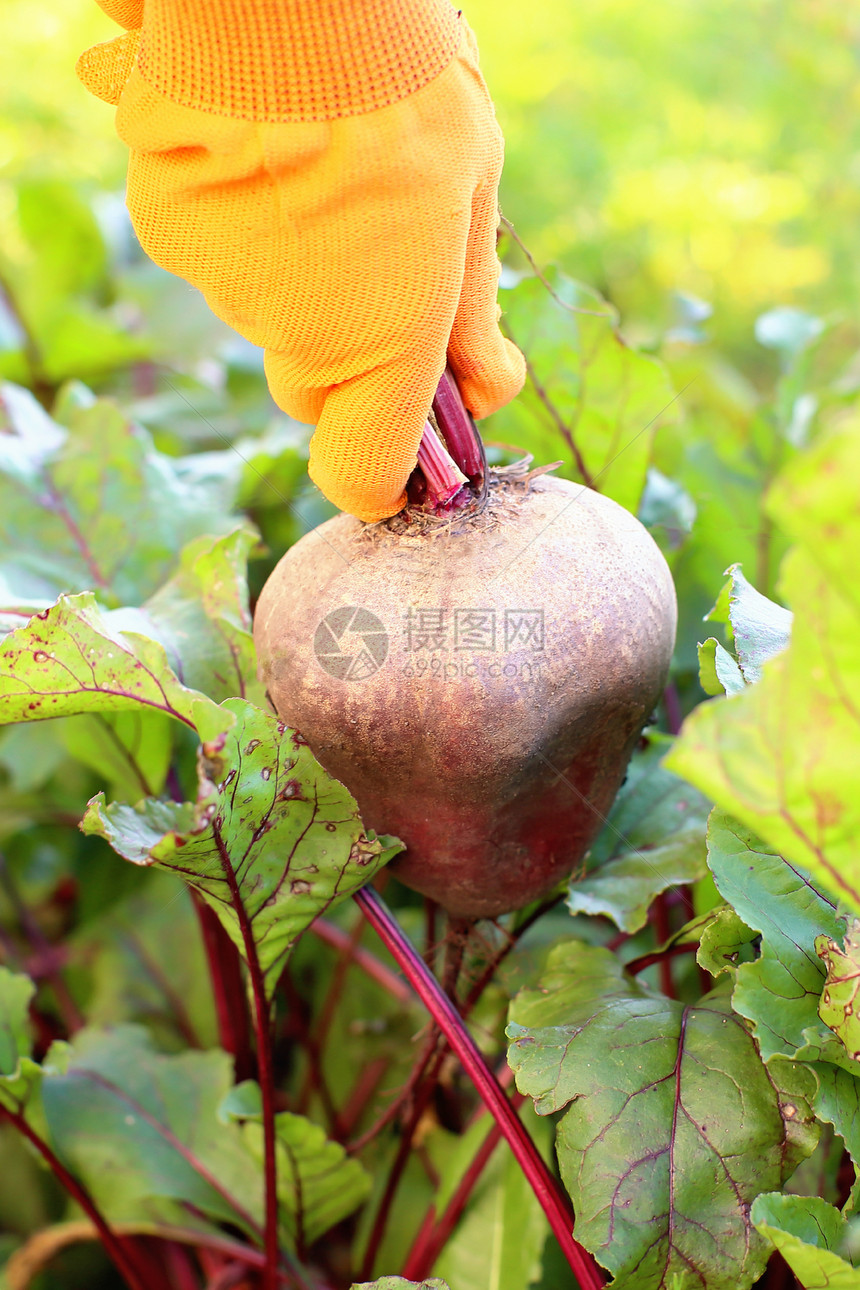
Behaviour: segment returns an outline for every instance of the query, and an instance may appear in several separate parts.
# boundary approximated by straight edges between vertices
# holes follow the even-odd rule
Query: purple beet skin
[[[674,641],[677,609],[671,576],[661,553],[640,523],[615,502],[573,483],[542,476],[525,483],[492,477],[487,502],[480,514],[453,515],[450,526],[392,523],[368,526],[343,513],[305,536],[282,558],[260,596],[254,624],[261,676],[281,717],[302,733],[323,766],[354,793],[367,827],[400,837],[407,849],[392,865],[398,878],[461,917],[493,916],[539,899],[579,866],[611,806],[635,743],[665,684]]]

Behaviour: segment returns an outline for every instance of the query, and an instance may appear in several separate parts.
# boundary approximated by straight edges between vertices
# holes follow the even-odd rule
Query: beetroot
[[[452,512],[447,522],[407,515],[370,527],[343,513],[304,537],[282,558],[261,594],[254,625],[261,675],[281,717],[301,732],[324,767],[355,794],[366,826],[401,837],[407,849],[392,865],[397,877],[461,917],[494,916],[544,896],[581,862],[611,805],[638,737],[664,686],[674,641],[676,609],[671,575],[655,543],[635,518],[609,499],[575,484],[544,475],[521,479],[491,470],[484,507]]]

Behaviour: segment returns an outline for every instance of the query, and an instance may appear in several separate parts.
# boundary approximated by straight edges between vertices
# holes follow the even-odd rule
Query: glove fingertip
[[[312,447],[308,470],[309,476],[326,498],[341,510],[366,523],[375,523],[394,516],[406,505],[407,497],[405,489],[397,490],[392,498],[390,487],[373,487],[354,478],[344,477],[338,472],[327,469],[324,463],[317,459]]]
[[[526,375],[526,361],[520,350],[507,338],[503,338],[497,334],[489,348],[491,361],[484,364],[477,363],[473,357],[477,350],[472,350],[471,361],[459,364],[452,355],[452,364],[465,405],[476,419],[481,419],[500,409],[516,397],[524,386]]]
[[[124,88],[137,59],[141,33],[138,28],[126,32],[110,41],[98,44],[86,50],[77,60],[75,71],[86,88],[96,97],[114,106],[118,104]]]

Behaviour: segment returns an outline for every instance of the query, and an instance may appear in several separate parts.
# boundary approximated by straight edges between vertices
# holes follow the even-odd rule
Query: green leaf
[[[727,626],[727,635],[731,639],[731,629],[729,597],[731,589],[731,580],[723,584],[712,607],[704,617],[702,621],[717,622]]]
[[[55,1149],[67,1165],[84,1181],[102,1211],[115,1222],[165,1217],[164,1201],[193,1207],[212,1220],[234,1223],[250,1236],[258,1235],[262,1204],[262,1174],[245,1145],[239,1127],[218,1121],[216,1109],[232,1084],[232,1059],[224,1052],[187,1051],[174,1056],[156,1053],[146,1032],[138,1026],[122,1026],[107,1032],[84,1030],[75,1036],[66,1073],[46,1076],[43,1085],[44,1112]]]
[[[59,718],[51,721],[28,721],[4,726],[0,740],[0,765],[8,772],[10,784],[21,792],[43,788],[72,758],[97,774],[112,796],[131,801],[139,800],[142,795],[160,793],[168,771],[175,733],[174,723],[163,714],[142,706],[117,712],[97,712]],[[50,790],[42,799],[48,811],[52,795]]]
[[[666,768],[666,754],[674,742],[670,737],[651,731],[645,749],[636,753],[629,764],[625,780],[614,802],[607,823],[599,834],[589,853],[590,863],[601,864],[617,855],[625,847],[648,848],[677,833],[698,830],[703,838],[711,805],[702,794],[690,790],[689,785]]]
[[[38,720],[80,713],[151,710],[163,712],[196,730],[202,741],[214,739],[232,725],[234,717],[207,697],[182,685],[168,666],[163,646],[146,637],[114,628],[110,615],[102,612],[90,593],[60,597],[56,605],[35,616],[24,626],[8,635],[0,646],[0,724],[24,720]]]
[[[697,963],[715,977],[725,972],[734,970],[738,963],[741,952],[756,936],[755,931],[746,925],[731,906],[723,905],[712,911],[702,929],[697,952]]]
[[[180,874],[208,900],[246,960],[252,948],[243,936],[243,924],[255,948],[269,995],[273,991],[289,953],[301,932],[319,915],[363,886],[402,847],[394,840],[364,833],[354,800],[344,787],[324,772],[301,739],[271,715],[238,698],[221,706],[236,718],[236,727],[216,743],[204,744],[199,759],[199,792],[196,805],[147,801],[134,808],[117,804],[105,806],[103,793],[91,800],[81,830],[104,836],[117,853],[134,864],[155,864]]]
[[[233,697],[248,698],[264,707],[264,690],[256,678],[256,659],[251,628],[246,571],[248,555],[258,542],[255,531],[243,527],[221,538],[202,537],[193,540],[183,551],[177,572],[146,602],[143,613],[151,634],[164,645],[171,665],[184,684],[206,693],[217,702]]]
[[[97,609],[87,615],[90,627],[97,626],[105,639],[89,645],[107,654],[122,633],[124,648],[139,657],[142,651],[153,657],[151,695],[160,705],[172,671],[184,686],[203,690],[216,701],[240,693],[264,702],[262,688],[257,681],[245,576],[247,552],[257,539],[250,530],[240,529],[224,538],[197,538],[184,550],[179,571],[141,609],[125,608],[100,615]],[[173,746],[173,726],[162,714],[137,702],[128,710],[114,711],[102,710],[116,705],[103,676],[99,678],[102,697],[95,703],[100,710],[68,718],[50,738],[62,756],[62,748],[99,775],[111,797],[131,801],[162,792]],[[205,702],[190,714],[194,720],[207,710]],[[221,728],[230,722],[223,712],[215,717]],[[30,717],[46,708],[30,709],[25,710]],[[3,687],[0,681],[0,713],[3,708]],[[46,626],[56,618],[56,612],[44,619]],[[32,618],[30,629],[43,636]],[[124,666],[136,667],[132,659],[125,659]],[[92,681],[78,669],[81,681]],[[75,604],[93,604],[75,597]],[[181,705],[173,701],[174,716]],[[156,641],[167,651],[161,656]],[[60,678],[65,686],[69,673]]]
[[[437,1214],[441,1214],[447,1207],[460,1184],[465,1173],[495,1122],[489,1112],[484,1112],[474,1118],[456,1137],[450,1134],[450,1149],[443,1155],[441,1164],[437,1165],[439,1176],[434,1198],[434,1204]],[[439,1128],[440,1140],[448,1147],[448,1139],[440,1136],[446,1132]],[[542,1126],[546,1122],[538,1121]]]
[[[58,736],[58,725],[44,723],[19,723],[3,727],[0,731],[0,765],[7,774],[9,787],[22,794],[43,788],[66,759],[67,753],[62,741]]]
[[[769,1193],[758,1197],[752,1206],[751,1217],[758,1231],[774,1244],[805,1290],[860,1290],[860,1270],[851,1266],[837,1252],[845,1238],[847,1227],[839,1211],[820,1198]]]
[[[852,919],[840,946],[830,936],[822,935],[815,938],[815,950],[828,970],[818,1011],[822,1021],[840,1040],[854,1061],[860,1061],[860,1019],[857,1015],[857,1001],[860,988],[860,919]]]
[[[726,625],[728,637],[736,647],[740,662],[741,675],[749,684],[761,678],[761,664],[786,648],[790,640],[793,614],[761,594],[744,577],[740,562],[735,562],[724,571],[728,579],[721,589],[714,605],[705,617],[706,621],[718,622]]]
[[[269,424],[263,435],[243,437],[235,446],[243,461],[243,470],[239,492],[239,500],[243,510],[256,511],[270,507],[284,508],[285,499],[291,499],[306,479],[308,455],[308,427],[282,415]]]
[[[703,643],[698,644],[699,676],[701,686],[709,696],[740,693],[744,690],[746,682],[737,662],[715,638],[709,638]]]
[[[826,1035],[817,1015],[825,973],[815,949],[815,937],[824,933],[836,937],[842,928],[833,903],[806,875],[765,849],[748,829],[715,809],[708,829],[708,862],[721,895],[747,925],[763,935],[760,956],[755,962],[738,966],[733,1000],[735,1008],[753,1024],[756,1039],[764,1060],[777,1053],[794,1055],[809,1042],[805,1032],[809,1026]]]
[[[29,1015],[29,1007],[36,990],[34,982],[26,975],[14,973],[0,965],[0,1105],[14,1112],[24,1110],[34,1091],[38,1087],[46,1071],[63,1068],[67,1046],[61,1042],[53,1043],[47,1055],[43,1066],[32,1060]]]
[[[616,1277],[617,1290],[656,1290],[677,1276],[679,1284],[731,1290],[750,1286],[763,1269],[767,1251],[749,1223],[749,1204],[762,1189],[778,1187],[815,1144],[809,1104],[815,1080],[803,1067],[782,1063],[776,1073],[764,1067],[752,1039],[721,988],[691,1007],[654,993],[628,978],[610,952],[574,942],[556,947],[536,988],[519,994],[511,1006],[509,1061],[516,1073],[518,1088],[534,1098],[537,1111],[548,1114],[571,1104],[558,1128],[558,1160],[577,1215],[575,1234]]]
[[[768,508],[774,519],[801,543],[784,562],[781,578],[782,597],[797,609],[789,648],[765,664],[762,681],[726,703],[704,704],[692,714],[667,761],[671,767],[711,796],[719,805],[756,832],[771,849],[801,866],[855,912],[860,912],[860,861],[855,843],[860,827],[860,796],[856,791],[854,768],[860,758],[860,734],[855,697],[860,687],[860,604],[853,553],[860,530],[853,482],[860,467],[860,431],[853,425],[797,457],[783,472],[769,495]]]
[[[649,908],[656,894],[678,885],[698,880],[706,871],[704,832],[710,804],[697,792],[662,767],[661,760],[667,743],[655,738],[646,751],[631,762],[627,779],[614,804],[606,824],[590,852],[588,875],[570,885],[567,904],[572,913],[605,914],[622,930],[633,933],[645,925]]]
[[[0,427],[3,433],[0,437],[0,473],[23,486],[31,481],[35,474],[62,447],[67,434],[48,414],[30,391],[16,385],[4,383],[0,387]]]
[[[818,1081],[818,1089],[814,1102],[814,1108],[817,1118],[832,1125],[835,1131],[840,1137],[854,1164],[855,1174],[855,1184],[850,1207],[856,1210],[858,1202],[856,1179],[860,1179],[860,1098],[860,1078],[826,1060],[810,1063]]]
[[[804,606],[795,619],[789,649],[766,664],[762,680],[728,701],[701,705],[688,719],[665,763],[757,833],[771,849],[808,870],[812,878],[860,912],[860,860],[855,843],[860,827],[860,804],[854,769],[860,756],[860,728],[852,696],[860,687],[860,633],[856,610],[822,577],[805,552],[795,550],[784,565],[783,584],[789,602]]]
[[[762,934],[759,958],[736,968],[733,1004],[736,1010],[750,1021],[760,1051],[765,1061],[781,1056],[808,1061],[819,1084],[813,1103],[817,1117],[830,1123],[842,1137],[856,1165],[860,1160],[860,1068],[819,1019],[819,1003],[825,980],[824,969],[815,949],[816,938],[823,935],[831,939],[841,935],[842,925],[832,901],[802,872],[764,849],[745,827],[715,811],[708,826],[709,863],[719,890],[749,927]]]
[[[682,484],[695,500],[698,511],[695,526],[673,563],[680,613],[676,662],[683,670],[696,667],[696,641],[701,639],[701,623],[713,603],[716,573],[739,560],[748,568],[757,568],[765,545],[769,556],[768,567],[775,567],[785,548],[785,538],[762,516],[762,499],[774,471],[774,449],[770,442],[761,450],[753,443],[750,423],[754,401],[745,395],[741,407],[733,395],[724,408],[719,390],[713,387],[713,375],[698,365],[688,373],[696,379],[684,401],[684,428],[659,435],[656,447],[659,468]],[[718,358],[713,366],[725,367]]]
[[[67,430],[50,421],[28,393],[11,385],[0,387],[0,529],[0,574],[22,593],[54,600],[59,593],[92,590],[108,605],[139,604],[163,582],[184,546],[196,536],[222,534],[236,528],[237,518],[230,513],[242,463],[237,462],[232,480],[207,477],[205,461],[168,457],[156,451],[147,432],[129,423],[114,403],[89,397],[73,404],[70,397],[57,411],[69,421]]]
[[[182,1047],[205,1048],[217,1045],[215,1006],[198,922],[188,891],[169,874],[152,872],[144,886],[121,901],[112,904],[105,916],[87,921],[70,940],[70,964],[74,969],[88,1024],[105,1027],[129,1022],[144,1023],[161,1050],[176,1050]]]
[[[652,466],[647,471],[645,488],[640,501],[638,517],[662,546],[671,552],[682,544],[684,539],[691,531],[696,519],[696,504],[686,490],[675,480],[669,478]]]
[[[138,801],[143,796],[161,793],[169,770],[173,741],[174,725],[166,715],[139,708],[135,710],[86,714],[65,718],[59,723],[57,734],[61,746],[74,758],[94,771],[112,797],[128,801]]]
[[[790,641],[793,616],[789,611],[771,601],[755,589],[744,577],[740,565],[736,564],[728,568],[729,581],[727,586],[728,614],[741,673],[748,685],[761,679],[763,663],[786,649]]]
[[[827,436],[790,462],[780,474],[768,495],[768,509],[783,530],[807,550],[831,587],[860,612],[860,598],[854,553],[860,546],[860,516],[856,503],[856,481],[860,473],[860,429],[855,422],[845,429]]]
[[[38,280],[29,279],[28,285],[31,293],[38,287],[41,295],[50,300],[98,288],[104,282],[107,272],[106,250],[93,212],[69,184],[60,181],[39,179],[20,182],[17,186],[19,228],[28,244],[38,252]]]
[[[17,220],[4,228],[4,244],[0,253],[4,284],[28,333],[26,339],[20,326],[15,327],[10,346],[0,345],[0,373],[27,376],[55,384],[69,376],[103,375],[117,366],[147,357],[150,346],[109,309],[113,297],[107,276],[107,251],[93,212],[68,183],[42,178],[16,184]]]
[[[13,973],[7,967],[0,967],[0,1055],[0,1075],[5,1079],[16,1072],[21,1056],[29,1056],[31,1046],[29,1027],[29,1006],[35,991],[35,984],[27,975]]]
[[[304,1249],[366,1201],[371,1188],[370,1176],[358,1161],[348,1156],[341,1145],[327,1139],[322,1128],[300,1115],[284,1112],[275,1116],[278,1165],[278,1189],[280,1220],[292,1245]],[[264,1154],[261,1122],[261,1099],[259,1087],[254,1081],[245,1081],[227,1094],[218,1111],[223,1123],[239,1122],[250,1153],[257,1161],[262,1172]]]
[[[222,1100],[218,1109],[218,1118],[225,1123],[240,1123],[253,1119],[260,1120],[262,1113],[262,1096],[260,1086],[255,1080],[247,1079],[231,1088]]]
[[[606,863],[594,874],[570,885],[567,904],[572,913],[583,913],[593,916],[602,914],[611,919],[620,930],[633,934],[646,925],[650,906],[659,893],[700,879],[706,870],[703,839],[700,832],[691,830],[662,845],[645,850],[624,849],[623,855]]]
[[[552,1239],[547,1220],[530,1185],[510,1152],[496,1150],[485,1168],[453,1235],[434,1266],[441,1276],[461,1290],[527,1290],[540,1276],[541,1255],[548,1239]],[[538,1120],[536,1137],[552,1151],[552,1125]],[[527,1122],[536,1118],[529,1107]],[[437,1201],[437,1213],[441,1212],[443,1201]],[[484,1122],[484,1134],[490,1125]]]
[[[522,394],[493,417],[489,435],[533,453],[538,462],[552,461],[563,453],[568,477],[583,480],[582,465],[600,490],[635,513],[644,487],[653,437],[661,416],[670,417],[674,394],[665,369],[658,361],[631,348],[618,333],[616,311],[592,290],[560,274],[550,274],[552,294],[538,278],[527,278],[505,294],[504,330],[529,357],[529,379]]]
[[[0,1174],[0,1273],[0,1287],[4,1290],[30,1290],[25,1286],[10,1286],[8,1279],[9,1267],[7,1262],[14,1248],[21,1245],[22,1234],[40,1232],[51,1225],[57,1211],[52,1202],[54,1194],[53,1188],[46,1187],[46,1173],[44,1162],[17,1128],[3,1117],[4,1122],[0,1127],[0,1154],[4,1166]]]

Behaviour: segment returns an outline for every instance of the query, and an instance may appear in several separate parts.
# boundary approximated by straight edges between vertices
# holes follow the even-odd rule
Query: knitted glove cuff
[[[317,121],[364,113],[398,102],[433,79],[452,61],[459,43],[459,15],[448,0],[147,0],[138,69],[145,82],[175,103],[215,114],[263,122]]]

